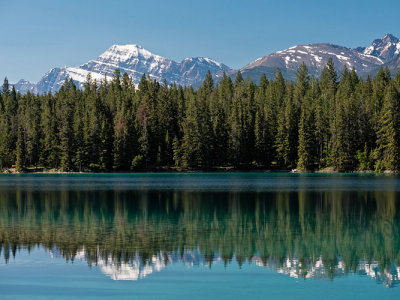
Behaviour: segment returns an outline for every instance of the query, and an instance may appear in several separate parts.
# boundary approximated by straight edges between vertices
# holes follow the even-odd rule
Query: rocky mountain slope
[[[399,65],[393,62],[400,61],[400,40],[389,33],[378,39],[374,40],[370,46],[366,47],[359,47],[355,49],[345,47],[328,43],[322,43],[296,46],[261,57],[255,60],[241,69],[241,71],[244,77],[250,76],[253,81],[257,82],[264,72],[268,78],[272,78],[277,67],[280,69],[284,77],[289,80],[295,80],[297,71],[300,65],[304,62],[308,69],[310,74],[316,76],[320,75],[329,58],[332,58],[339,75],[344,66],[350,69],[354,67],[357,73],[361,76],[365,76],[369,74],[374,75],[380,67],[388,65],[393,73],[399,70]],[[230,72],[230,76],[234,76],[234,72]]]
[[[22,93],[29,91],[36,93],[56,92],[61,86],[66,78],[72,78],[78,86],[82,87],[88,74],[91,73],[92,78],[99,81],[111,77],[117,68],[131,76],[137,85],[141,77],[145,73],[153,79],[160,81],[167,80],[168,83],[176,83],[181,85],[198,87],[209,70],[215,77],[217,82],[223,72],[234,78],[237,70],[232,70],[227,66],[212,59],[200,57],[194,58],[186,58],[179,62],[154,54],[138,45],[113,45],[97,58],[77,67],[67,67],[55,68],[46,73],[38,83],[32,83],[22,80],[13,85]],[[385,34],[382,38],[374,40],[370,46],[360,47],[354,49],[328,43],[321,43],[305,45],[299,45],[258,58],[240,69],[244,78],[248,76],[257,83],[264,72],[268,78],[273,78],[276,68],[280,69],[284,77],[288,80],[295,80],[298,68],[304,61],[310,74],[319,77],[329,58],[332,58],[339,75],[344,66],[350,69],[354,67],[359,76],[375,75],[380,67],[388,67],[393,74],[400,70],[400,39],[390,34]]]
[[[354,49],[366,55],[370,55],[378,57],[384,61],[389,61],[395,58],[400,52],[400,40],[396,37],[391,34],[386,34],[380,39],[375,39],[369,47],[359,47]]]
[[[141,77],[144,73],[154,79],[161,82],[166,79],[168,83],[176,83],[182,85],[191,85],[198,86],[202,81],[209,70],[213,73],[232,70],[229,67],[212,59],[200,57],[192,58],[186,58],[179,62],[154,54],[138,45],[113,45],[97,58],[86,63],[78,67],[67,67],[55,68],[46,73],[39,82],[35,84],[24,80],[21,80],[13,86],[22,93],[29,91],[42,94],[49,92],[56,92],[62,85],[66,78],[72,78],[78,86],[82,86],[86,80],[87,75],[91,73],[92,78],[99,81],[104,79],[104,77],[111,78],[115,70],[119,68],[122,73],[126,73],[134,80],[135,84],[139,83]]]

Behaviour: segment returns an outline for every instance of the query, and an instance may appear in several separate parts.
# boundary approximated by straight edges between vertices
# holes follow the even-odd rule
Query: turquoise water
[[[400,295],[400,177],[385,175],[354,175],[239,173],[197,173],[193,174],[140,174],[0,175],[0,299],[78,298],[141,299],[202,299],[206,298],[231,299],[343,299],[398,299]]]

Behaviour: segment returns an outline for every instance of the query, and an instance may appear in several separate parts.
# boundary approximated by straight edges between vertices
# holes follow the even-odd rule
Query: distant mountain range
[[[284,77],[289,80],[294,80],[299,67],[303,61],[306,65],[310,74],[316,76],[320,75],[329,58],[332,58],[337,71],[340,73],[344,66],[350,69],[354,67],[359,76],[375,75],[381,66],[388,66],[390,70],[394,73],[400,70],[400,40],[390,34],[386,34],[380,39],[376,39],[369,47],[360,47],[353,49],[328,43],[322,43],[296,46],[264,56],[255,60],[241,69],[243,77],[249,76],[253,81],[258,82],[260,76],[264,73],[271,79],[274,75],[275,68],[279,67]]]
[[[87,75],[90,73],[92,78],[98,81],[103,80],[106,76],[109,80],[117,68],[123,73],[127,73],[137,85],[144,73],[154,79],[161,82],[165,79],[170,83],[176,82],[178,84],[185,86],[192,85],[199,86],[209,69],[213,74],[222,71],[231,71],[230,67],[209,58],[198,57],[194,58],[185,58],[179,63],[152,53],[141,46],[132,44],[134,45],[113,45],[97,58],[86,63],[78,67],[62,67],[53,68],[43,76],[39,82],[35,83],[31,83],[25,80],[21,80],[13,85],[22,93],[29,91],[37,93],[57,92],[67,78],[72,78],[76,84],[80,87],[85,83]]]
[[[218,81],[224,71],[233,78],[237,72],[226,65],[211,59],[202,57],[186,58],[179,62],[154,54],[138,45],[113,45],[97,58],[77,67],[61,67],[53,68],[43,76],[39,82],[31,83],[25,80],[21,80],[14,85],[16,89],[22,93],[29,91],[37,93],[57,92],[66,78],[72,78],[78,86],[82,87],[86,79],[87,74],[91,73],[92,79],[103,80],[105,76],[110,79],[116,69],[120,69],[122,73],[126,72],[137,85],[143,73],[158,81],[167,80],[168,83],[175,83],[185,86],[191,85],[199,87],[208,71],[210,71]],[[354,67],[359,76],[375,75],[380,67],[388,67],[393,74],[400,70],[400,40],[391,34],[385,34],[382,38],[374,40],[369,47],[358,47],[354,49],[328,43],[321,43],[305,45],[299,45],[261,57],[257,59],[240,69],[244,78],[248,76],[256,83],[264,72],[268,78],[273,78],[276,68],[280,69],[284,77],[288,80],[295,80],[297,70],[303,61],[307,65],[310,75],[319,76],[329,58],[332,58],[338,72],[345,66],[350,69]]]

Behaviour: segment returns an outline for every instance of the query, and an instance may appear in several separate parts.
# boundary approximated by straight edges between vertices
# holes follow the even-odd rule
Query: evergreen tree
[[[11,96],[10,95],[10,88],[9,83],[7,77],[5,77],[3,83],[2,88],[1,99],[2,97],[0,104],[0,109],[3,110],[5,109],[4,106],[7,101],[7,97]]]
[[[297,161],[298,133],[297,128],[298,124],[297,115],[297,110],[294,99],[294,88],[293,84],[288,84],[286,94],[285,101],[280,110],[278,117],[277,131],[275,143],[275,147],[276,147],[278,164],[282,167],[287,169],[291,169],[296,167]]]
[[[334,120],[333,108],[335,107],[335,100],[338,84],[337,79],[337,75],[332,58],[329,58],[327,63],[322,72],[320,80],[321,92],[320,96],[316,100],[315,116],[316,120],[316,133],[318,144],[318,159],[319,167],[326,167],[329,162],[328,160],[331,149],[331,130],[330,125]]]
[[[399,89],[393,83],[389,85],[384,98],[384,102],[381,119],[381,128],[378,133],[378,142],[380,154],[380,158],[385,169],[388,170],[400,170],[400,96]]]
[[[18,129],[17,139],[16,148],[16,171],[19,172],[23,171],[25,167],[25,144],[24,140],[25,140],[24,134],[22,126],[19,126]]]
[[[344,67],[341,78],[337,94],[337,98],[334,109],[335,113],[334,120],[332,124],[332,147],[331,158],[332,164],[336,170],[343,171],[353,170],[357,166],[356,153],[360,148],[358,124],[354,121],[358,119],[359,108],[357,104],[357,99],[355,93],[356,86],[358,79],[354,72],[348,72],[347,68]]]
[[[208,71],[203,82],[202,89],[206,97],[208,97],[210,95],[214,88],[214,82],[210,71]]]
[[[57,104],[58,102],[58,112],[60,127],[59,131],[60,149],[60,166],[63,171],[69,171],[73,170],[72,160],[73,158],[73,138],[74,134],[73,125],[73,120],[74,102],[76,95],[76,88],[73,82],[66,80],[58,95]]]
[[[309,79],[308,70],[304,62],[303,62],[299,68],[297,72],[296,81],[296,85],[294,93],[295,93],[295,103],[299,110],[304,98],[309,88]]]
[[[297,169],[307,171],[315,169],[317,162],[317,150],[318,148],[316,136],[315,117],[315,112],[311,91],[309,91],[305,97],[303,102],[300,120],[299,129],[299,139],[298,156],[299,158],[297,166]]]
[[[137,90],[130,76],[117,70],[109,82],[106,77],[98,84],[89,75],[82,90],[76,88],[73,80],[66,80],[60,90],[53,94],[36,95],[29,93],[22,96],[5,79],[0,98],[0,168],[9,168],[16,163],[18,170],[39,166],[69,171],[145,170],[155,167],[170,167],[204,169],[213,167],[260,168],[272,168],[312,170],[328,167],[341,171],[370,168],[376,161],[376,169],[399,170],[398,153],[400,73],[392,79],[387,68],[379,70],[375,78],[368,77],[364,80],[358,77],[354,69],[344,68],[338,81],[333,61],[329,59],[319,79],[309,77],[305,64],[300,65],[295,82],[286,82],[278,68],[270,81],[264,74],[257,86],[248,78],[244,80],[239,71],[234,82],[224,73],[220,82],[215,85],[212,75],[208,73],[200,89],[170,85],[165,81],[161,84],[143,74]]]
[[[41,165],[45,167],[49,167],[58,168],[60,163],[59,156],[59,149],[58,124],[56,116],[56,105],[54,97],[50,94],[42,95],[41,108],[41,112],[40,124],[42,135],[41,134],[40,147],[41,145],[40,161]]]

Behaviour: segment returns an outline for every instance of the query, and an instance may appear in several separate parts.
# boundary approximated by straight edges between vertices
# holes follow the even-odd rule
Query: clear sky
[[[273,1],[249,0],[135,0],[127,1],[111,0],[107,1],[99,0],[57,0],[0,0],[0,78],[8,77],[10,81],[14,82],[22,78],[35,82],[39,80],[46,71],[57,66],[77,66],[95,58],[113,44],[139,44],[156,54],[179,61],[185,57],[203,56],[213,58],[226,64],[233,68],[239,68],[259,57],[298,44],[305,44],[319,42],[329,42],[350,47],[370,44],[373,39],[381,37],[386,33],[391,33],[400,38],[400,0],[333,0],[277,0]]]

